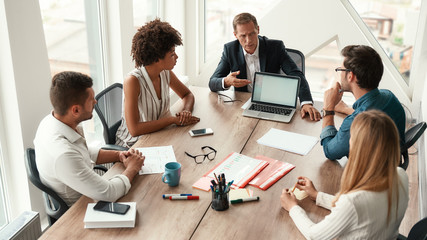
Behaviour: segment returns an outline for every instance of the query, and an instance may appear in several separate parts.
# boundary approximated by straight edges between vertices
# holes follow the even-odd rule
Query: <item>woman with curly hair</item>
[[[175,51],[175,47],[182,44],[181,36],[179,32],[172,27],[169,23],[156,19],[139,28],[132,41],[132,45],[131,54],[135,63],[135,69],[130,72],[123,85],[124,97],[122,122],[116,134],[116,144],[125,147],[130,147],[138,140],[141,135],[157,131],[173,124],[180,126],[190,125],[198,122],[199,118],[192,116],[192,112],[194,104],[194,96],[191,92],[177,77],[172,71],[177,61],[178,57]],[[171,89],[183,100],[183,106],[182,110],[173,116],[170,111],[170,104],[169,89]]]
[[[408,177],[404,169],[398,167],[400,160],[400,154],[399,134],[393,120],[386,114],[378,110],[371,110],[358,114],[355,118],[350,129],[350,147],[349,158],[343,173],[339,192],[334,196],[316,190],[311,180],[306,177],[299,177],[295,188],[304,190],[317,205],[332,210],[323,220],[317,223],[312,222],[308,217],[304,209],[299,206],[294,194],[288,189],[283,189],[281,197],[281,205],[287,211],[302,234],[308,239],[397,239],[399,226],[402,220],[408,205]]]

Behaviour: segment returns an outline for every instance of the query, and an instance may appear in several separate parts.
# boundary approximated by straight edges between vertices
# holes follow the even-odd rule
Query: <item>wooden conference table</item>
[[[256,141],[271,128],[275,128],[318,137],[321,131],[322,121],[314,122],[300,117],[299,109],[289,124],[243,117],[241,107],[250,97],[249,93],[227,91],[223,93],[241,101],[230,103],[218,101],[218,95],[207,88],[190,87],[196,99],[193,115],[200,117],[201,121],[195,125],[183,127],[169,127],[158,132],[145,135],[138,141],[135,147],[167,146],[172,144],[177,161],[182,164],[182,173],[179,187],[170,187],[162,182],[160,174],[136,176],[127,195],[118,200],[118,202],[137,202],[136,227],[129,229],[85,229],[83,221],[87,205],[95,201],[84,195],[51,227],[42,235],[41,239],[213,239],[303,239],[303,235],[298,230],[287,212],[280,205],[280,196],[283,188],[292,188],[298,176],[306,176],[312,179],[317,189],[329,193],[337,193],[343,168],[339,163],[325,159],[320,142],[305,156],[299,155],[258,144]],[[262,155],[296,165],[294,169],[265,191],[249,185],[245,187],[254,191],[254,196],[259,196],[261,201],[230,205],[228,210],[219,212],[211,208],[211,193],[192,188],[196,181],[232,152],[237,152],[250,157]],[[309,217],[316,223],[330,212],[318,207],[307,198],[301,201],[301,205],[307,212]],[[194,159],[185,155],[185,150],[193,155],[202,154],[201,146],[210,146],[217,150],[216,158],[212,161],[206,160],[201,164],[195,164]],[[161,195],[168,193],[190,193],[200,196],[200,200],[174,201],[163,199]],[[208,127],[213,129],[214,135],[196,137],[190,137],[187,130]],[[124,165],[116,164],[103,176],[108,177],[121,172]],[[171,108],[180,109],[180,101]],[[343,118],[339,117],[335,119],[341,124]]]

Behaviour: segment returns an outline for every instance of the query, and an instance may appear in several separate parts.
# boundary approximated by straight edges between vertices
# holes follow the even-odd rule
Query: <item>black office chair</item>
[[[50,226],[55,223],[57,219],[63,215],[69,208],[62,198],[58,196],[56,192],[42,183],[40,179],[39,174],[36,163],[35,156],[35,150],[32,148],[27,148],[25,155],[26,161],[25,161],[28,179],[38,188],[43,192],[43,196],[45,201],[44,204],[48,218]]]
[[[117,130],[121,123],[122,107],[122,101],[123,87],[121,83],[115,83],[110,86],[99,93],[95,98],[98,101],[95,105],[95,109],[102,123],[104,129],[103,134],[106,145],[101,148],[106,149],[124,151],[128,150],[128,148],[120,146],[115,145],[116,134]]]
[[[399,233],[398,240],[427,240],[427,217],[417,222],[411,229],[409,233],[407,238],[404,236],[400,234]]]
[[[404,147],[403,145],[401,151],[403,158],[403,162],[401,162],[400,166],[404,169],[406,170],[408,166],[409,162],[409,157],[408,150],[421,136],[425,130],[427,126],[426,122],[420,122],[405,132],[405,140]]]
[[[41,182],[37,166],[36,164],[35,151],[33,148],[27,148],[25,154],[25,159],[26,159],[25,163],[28,177],[31,182],[38,188],[43,192],[43,197],[45,201],[44,204],[48,218],[50,226],[55,223],[57,219],[63,215],[69,208],[63,199],[52,189]],[[98,173],[105,173],[107,170],[107,168],[101,165],[95,165],[94,170]]]
[[[286,49],[288,53],[288,54],[291,58],[296,64],[298,66],[299,70],[301,70],[304,75],[305,73],[305,59],[304,55],[301,51],[293,49],[287,48]]]

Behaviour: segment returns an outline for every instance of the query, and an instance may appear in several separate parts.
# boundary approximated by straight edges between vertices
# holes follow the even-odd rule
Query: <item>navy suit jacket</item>
[[[300,102],[307,101],[313,101],[308,83],[303,73],[298,68],[294,61],[289,56],[282,41],[269,39],[264,36],[258,36],[259,40],[259,52],[260,68],[261,72],[280,73],[280,69],[287,75],[297,76],[301,79],[300,83],[299,96]],[[246,64],[243,50],[238,40],[235,40],[224,45],[223,53],[220,61],[214,73],[210,79],[209,84],[210,89],[215,92],[225,90],[222,86],[222,79],[227,76],[230,72],[234,72],[240,70],[240,74],[236,78],[243,79],[247,79]],[[247,86],[234,89],[237,91],[248,91]]]

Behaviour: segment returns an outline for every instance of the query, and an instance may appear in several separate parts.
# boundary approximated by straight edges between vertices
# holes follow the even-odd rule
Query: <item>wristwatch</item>
[[[322,117],[324,117],[330,115],[335,115],[335,111],[330,111],[322,109],[321,114],[322,112]]]

